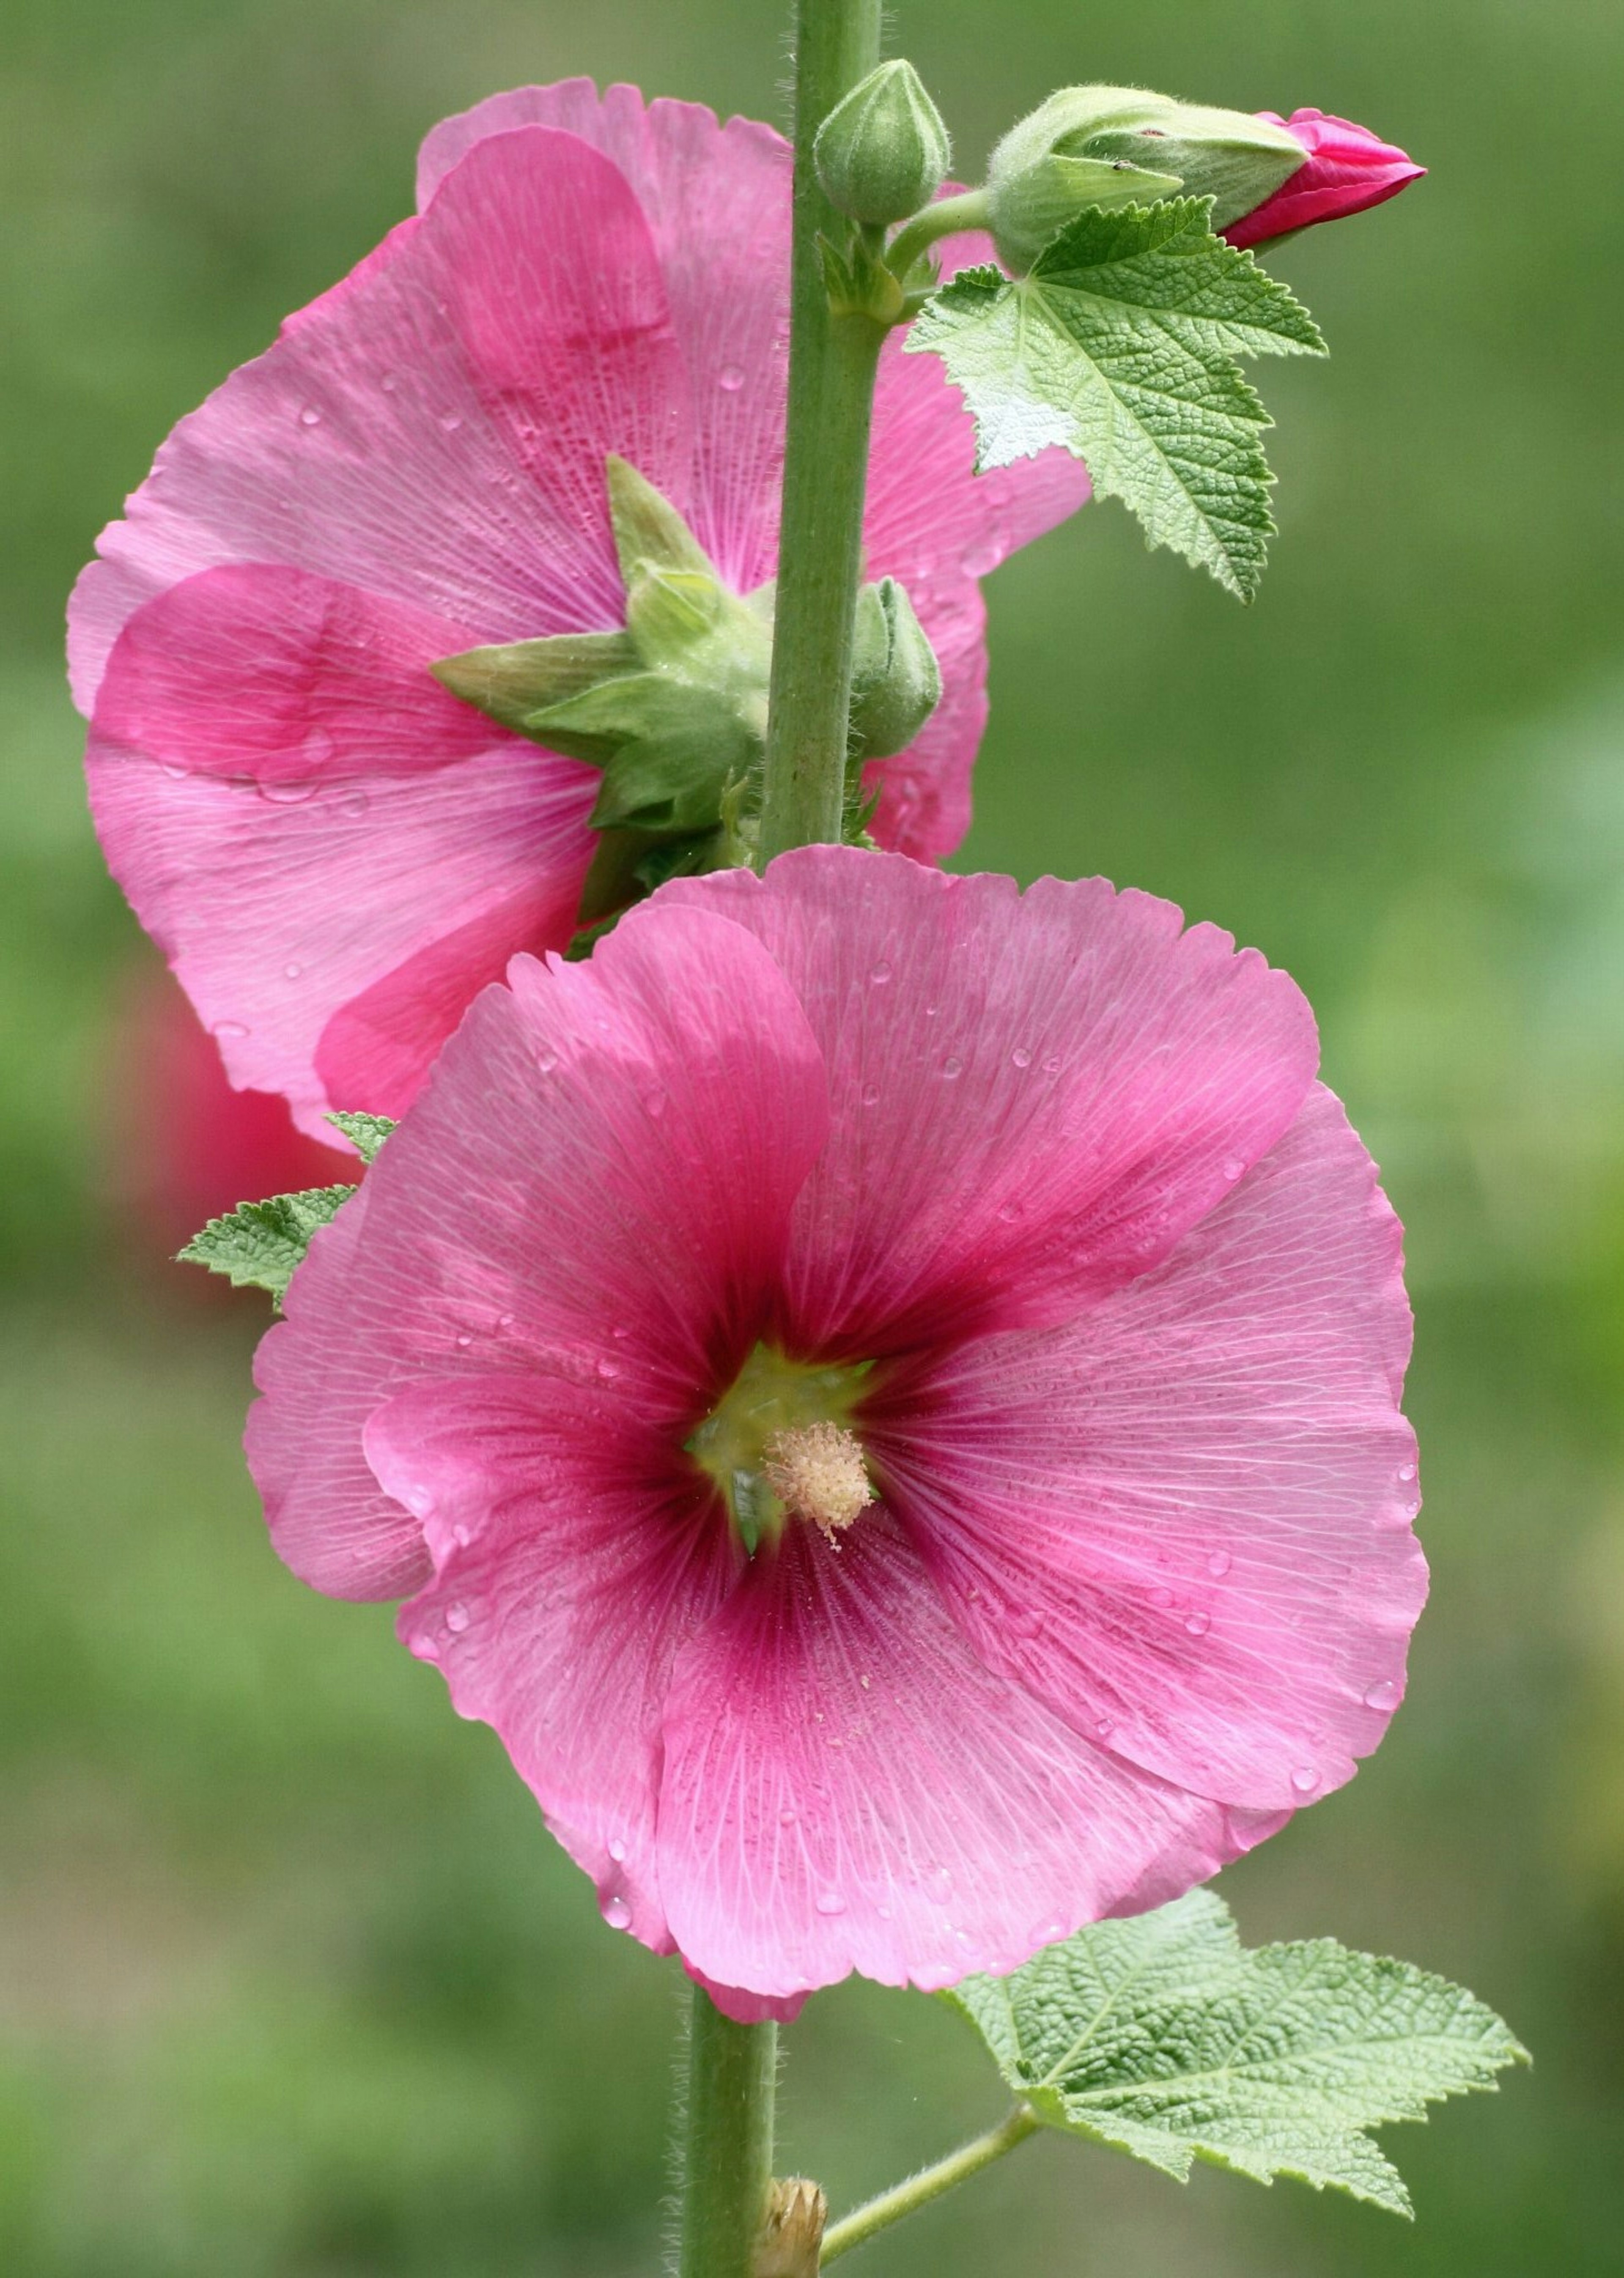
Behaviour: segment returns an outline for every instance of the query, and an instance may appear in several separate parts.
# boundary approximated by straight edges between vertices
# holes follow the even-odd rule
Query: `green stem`
[[[849,2214],[825,2231],[822,2251],[823,2267],[997,2160],[1035,2132],[1042,2125],[1028,2106],[1020,2104],[994,2129]]]
[[[909,220],[892,241],[886,255],[887,264],[900,280],[915,260],[933,244],[946,236],[966,231],[985,229],[989,218],[985,192],[974,189],[937,201]]]
[[[771,2182],[778,2029],[772,2024],[740,2025],[724,2016],[697,1984],[693,1990],[688,2048],[678,2278],[749,2278]]]
[[[785,460],[761,839],[762,861],[798,845],[840,839],[850,694],[853,623],[861,573],[862,516],[874,380],[885,327],[864,315],[831,316],[817,240],[843,243],[848,228],[822,195],[812,159],[816,130],[835,105],[878,62],[882,0],[797,0],[795,147],[790,360]]]

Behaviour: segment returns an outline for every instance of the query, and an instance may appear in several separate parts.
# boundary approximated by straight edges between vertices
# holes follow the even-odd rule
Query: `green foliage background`
[[[1321,1013],[1327,1060],[1410,1224],[1433,1603],[1417,1638],[1410,1701],[1377,1759],[1223,1882],[1249,1939],[1324,1932],[1401,1953],[1474,1986],[1536,2050],[1536,2073],[1390,2137],[1418,2202],[1413,2233],[1369,2210],[1201,2172],[1187,2190],[1100,2152],[1046,2140],[866,2255],[876,2276],[1326,2278],[1602,2278],[1624,2232],[1624,646],[1614,239],[1624,19],[1611,0],[1534,11],[1506,0],[1268,0],[1224,11],[1184,0],[902,0],[899,33],[954,124],[967,171],[1014,117],[1065,79],[1134,80],[1246,108],[1313,103],[1370,122],[1430,163],[1429,182],[1367,221],[1305,237],[1274,257],[1327,331],[1333,363],[1268,371],[1282,534],[1253,610],[1141,542],[1118,508],[1092,508],[993,582],[994,707],[969,861],[1021,872],[1105,870],[1222,921],[1299,975]],[[778,11],[734,0],[517,5],[502,0],[10,0],[0,98],[0,2267],[21,2278],[625,2278],[654,2269],[674,1971],[605,1931],[488,1734],[451,1716],[437,1679],[394,1646],[387,1612],[326,1604],[289,1579],[267,1551],[237,1449],[257,1300],[202,1303],[114,1225],[107,1139],[113,1005],[141,947],[89,838],[58,668],[59,612],[71,577],[171,423],[407,210],[415,139],[435,117],[505,84],[582,71],[777,118],[784,50]],[[792,2037],[785,2149],[845,2204],[996,2114],[1002,2093],[960,2022],[921,1999],[848,1986],[820,1999]]]

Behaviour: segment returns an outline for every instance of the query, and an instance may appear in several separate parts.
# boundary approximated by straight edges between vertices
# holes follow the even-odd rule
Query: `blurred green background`
[[[1244,108],[1313,103],[1370,122],[1434,169],[1398,203],[1275,255],[1332,339],[1331,365],[1269,369],[1282,530],[1261,601],[1248,612],[1138,538],[1118,508],[1091,509],[993,581],[993,712],[969,861],[1019,872],[1100,870],[1171,896],[1294,970],[1321,1012],[1327,1059],[1410,1227],[1433,1604],[1417,1636],[1410,1701],[1377,1759],[1223,1882],[1250,1936],[1331,1931],[1458,1976],[1502,2008],[1537,2053],[1536,2074],[1388,2138],[1415,2190],[1415,2229],[1366,2209],[1201,2171],[1187,2191],[1105,2154],[1046,2141],[866,2253],[862,2268],[907,2278],[1617,2272],[1624,2248],[1624,645],[1614,222],[1624,17],[1613,0],[1537,11],[1501,0],[1266,0],[1228,12],[1189,0],[914,0],[895,27],[954,124],[966,172],[1015,115],[1064,79],[1135,80]],[[776,6],[458,0],[11,0],[3,36],[0,617],[0,1221],[4,1534],[0,1538],[0,2267],[21,2278],[630,2277],[655,2267],[675,1970],[605,1931],[487,1731],[456,1722],[435,1677],[394,1646],[388,1614],[315,1599],[269,1553],[237,1448],[257,1304],[208,1299],[120,1198],[129,1049],[116,1032],[142,948],[90,839],[57,657],[70,579],[171,424],[408,209],[415,141],[433,118],[502,85],[583,72],[779,118],[785,42]],[[846,2205],[996,2115],[1002,2099],[962,2028],[928,2001],[851,1985],[818,1999],[790,2037],[784,2152]]]

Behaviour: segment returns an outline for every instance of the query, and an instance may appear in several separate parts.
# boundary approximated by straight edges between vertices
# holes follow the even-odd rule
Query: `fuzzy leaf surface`
[[[1326,353],[1314,322],[1284,286],[1210,230],[1210,198],[1173,198],[1145,207],[1085,210],[1058,233],[1023,279],[985,266],[961,272],[927,303],[905,341],[908,351],[938,353],[977,419],[978,469],[998,468],[1059,443],[1085,462],[1097,493],[1117,496],[1142,523],[1151,544],[1171,547],[1245,600],[1256,592],[1273,527],[1268,496],[1272,479],[1259,438],[1269,417],[1235,359],[1242,355]]]
[[[210,1221],[178,1254],[180,1261],[199,1264],[239,1287],[257,1287],[269,1292],[280,1303],[316,1229],[330,1222],[344,1202],[357,1190],[351,1185],[337,1185],[287,1194],[239,1205],[235,1210]]]
[[[1119,2148],[1184,2182],[1198,2158],[1270,2183],[1278,2174],[1343,2190],[1404,2215],[1412,2212],[1402,2178],[1365,2130],[1385,2121],[1425,2119],[1429,2102],[1494,2085],[1498,2070],[1528,2060],[1504,2022],[1467,1991],[1411,1965],[1354,1952],[1329,1938],[1244,1949],[1226,1906],[1202,1889],[1151,1914],[1092,1925],[1003,1979],[972,1977],[944,1996],[981,2031],[1010,2086],[1046,2124]]]
[[[335,1112],[328,1114],[326,1120],[354,1144],[364,1164],[371,1165],[387,1138],[396,1127],[395,1120],[362,1112]]]

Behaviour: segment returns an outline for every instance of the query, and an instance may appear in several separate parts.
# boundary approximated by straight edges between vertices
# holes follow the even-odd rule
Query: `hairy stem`
[[[888,265],[900,279],[921,254],[944,237],[962,232],[986,228],[988,221],[987,201],[983,190],[963,192],[938,201],[910,219],[892,241],[887,255]]]
[[[812,142],[825,116],[878,61],[882,0],[797,0],[795,156],[788,419],[761,839],[762,861],[794,845],[840,839],[851,678],[853,620],[861,573],[862,526],[874,379],[885,327],[865,315],[831,317],[818,240],[843,243],[848,228],[822,195],[813,163]]]
[[[725,2017],[697,1984],[693,1990],[688,2047],[678,2278],[751,2278],[756,2245],[766,2215],[771,2180],[778,2030],[772,2023],[741,2025]]]
[[[825,2231],[822,2251],[823,2267],[997,2160],[1035,2132],[1042,2125],[1028,2106],[1018,2103],[999,2126],[849,2214]]]

